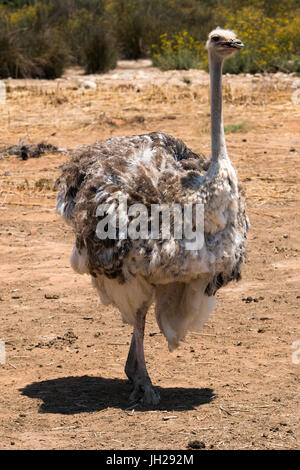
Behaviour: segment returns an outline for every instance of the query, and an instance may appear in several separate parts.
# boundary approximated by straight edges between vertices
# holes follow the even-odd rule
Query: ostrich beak
[[[244,47],[244,45],[241,41],[237,39],[236,40],[230,39],[232,40],[226,41],[220,44],[222,45],[229,48],[240,49],[243,47]]]
[[[229,43],[231,47],[233,47],[239,49],[245,46],[244,45],[240,40],[234,40],[236,41],[232,41]]]

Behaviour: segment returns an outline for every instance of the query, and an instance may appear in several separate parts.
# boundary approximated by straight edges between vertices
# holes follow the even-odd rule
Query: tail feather
[[[176,282],[156,287],[156,316],[158,324],[162,332],[166,337],[170,351],[174,350],[184,338],[189,330],[193,331],[201,329],[207,320],[215,305],[215,300],[213,296],[209,296],[205,294],[205,289],[208,281],[203,279],[198,279],[185,283]]]

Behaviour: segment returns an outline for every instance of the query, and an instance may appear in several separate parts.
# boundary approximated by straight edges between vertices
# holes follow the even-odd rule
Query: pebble
[[[193,441],[189,441],[187,447],[187,448],[192,449],[204,449],[206,446],[204,442],[199,440],[195,440]]]

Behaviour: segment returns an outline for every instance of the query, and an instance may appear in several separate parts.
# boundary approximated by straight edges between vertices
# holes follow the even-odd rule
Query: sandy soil
[[[225,124],[229,125],[227,139],[230,154],[246,191],[248,211],[252,226],[249,235],[249,252],[242,282],[219,291],[217,308],[202,331],[190,334],[178,350],[170,354],[165,340],[159,331],[151,310],[146,327],[145,350],[150,376],[162,395],[160,406],[151,408],[128,408],[129,387],[123,369],[130,343],[131,327],[122,324],[118,311],[101,305],[87,277],[74,274],[68,264],[73,242],[72,232],[56,215],[54,210],[56,195],[53,184],[67,155],[63,151],[24,161],[6,154],[5,149],[21,140],[37,143],[42,141],[68,148],[115,136],[136,134],[159,130],[182,138],[194,150],[210,155],[208,76],[205,72],[158,72],[148,62],[121,63],[118,69],[105,76],[83,76],[79,70],[71,70],[63,79],[54,81],[7,80],[7,104],[0,107],[1,144],[3,157],[0,161],[1,188],[0,193],[0,310],[1,314],[0,339],[6,343],[6,365],[0,365],[0,448],[6,449],[186,449],[190,441],[203,440],[207,449],[299,449],[300,355],[294,342],[300,339],[299,322],[300,300],[300,218],[299,214],[300,148],[300,109],[294,97],[299,79],[281,74],[270,76],[224,76]]]

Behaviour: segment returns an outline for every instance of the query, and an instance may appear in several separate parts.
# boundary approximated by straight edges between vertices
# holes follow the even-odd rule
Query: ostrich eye
[[[215,36],[211,38],[213,40],[211,41],[217,42],[221,39],[219,38],[221,37]]]

